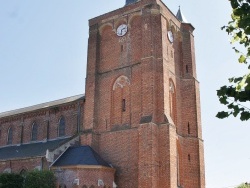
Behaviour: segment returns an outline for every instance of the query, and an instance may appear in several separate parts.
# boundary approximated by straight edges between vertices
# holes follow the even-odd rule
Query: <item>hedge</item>
[[[55,188],[56,186],[56,179],[53,173],[54,172],[48,171],[31,171],[26,174],[24,185],[24,188]]]
[[[11,173],[6,173],[0,174],[0,188],[56,188],[56,179],[53,173],[54,172],[48,171],[30,171],[32,172],[28,172],[23,176],[19,174]]]
[[[4,174],[0,174],[0,188],[23,188],[23,185],[24,179],[20,174],[8,173],[2,173]]]

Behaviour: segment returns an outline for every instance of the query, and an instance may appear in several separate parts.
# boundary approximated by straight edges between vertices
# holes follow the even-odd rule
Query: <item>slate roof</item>
[[[10,116],[24,113],[46,108],[59,106],[60,105],[68,103],[82,99],[84,99],[84,94],[80,94],[75,96],[69,97],[66,98],[53,101],[40,104],[28,107],[18,109],[1,113],[0,114],[0,118]]]
[[[181,10],[179,6],[179,9],[176,15],[176,17],[180,22],[184,23],[188,23],[187,19],[186,19]]]
[[[0,160],[5,160],[22,158],[33,157],[45,156],[46,154],[47,149],[52,150],[53,150],[57,148],[71,139],[69,138],[63,138],[65,139],[60,139],[51,141],[34,143],[20,145],[18,146],[12,146],[4,147],[0,148]]]
[[[52,167],[68,166],[83,165],[99,165],[101,166],[112,167],[102,159],[90,146],[73,146],[75,147],[70,147],[56,160],[54,164],[52,164]]]

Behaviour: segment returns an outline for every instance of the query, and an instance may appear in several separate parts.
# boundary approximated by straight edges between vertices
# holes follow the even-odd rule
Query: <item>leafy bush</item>
[[[6,173],[0,174],[0,188],[56,188],[56,179],[52,171],[32,171],[30,172],[25,173],[25,176],[19,175],[21,174],[10,173]]]
[[[12,173],[2,173],[4,174],[0,174],[0,188],[23,188],[23,185],[24,179],[21,175]]]
[[[26,174],[24,185],[24,188],[55,188],[56,186],[56,179],[53,173],[54,172],[48,171],[31,171]]]

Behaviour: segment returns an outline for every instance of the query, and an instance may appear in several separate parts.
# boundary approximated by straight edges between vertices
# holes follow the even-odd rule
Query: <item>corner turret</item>
[[[179,9],[176,15],[176,17],[180,22],[184,23],[188,23],[187,19],[185,17],[182,12],[180,8],[180,7],[179,5]]]

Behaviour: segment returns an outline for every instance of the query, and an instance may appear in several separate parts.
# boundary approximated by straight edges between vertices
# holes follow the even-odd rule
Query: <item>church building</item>
[[[40,170],[48,169],[53,171],[57,178],[57,186],[64,188],[78,187],[83,188],[181,188],[205,188],[204,154],[201,125],[199,86],[196,73],[194,38],[193,34],[194,28],[185,18],[180,9],[175,16],[161,0],[126,0],[124,7],[99,16],[89,20],[89,32],[86,83],[85,94],[36,105],[11,111],[0,113],[0,173],[24,173],[35,169]]]

